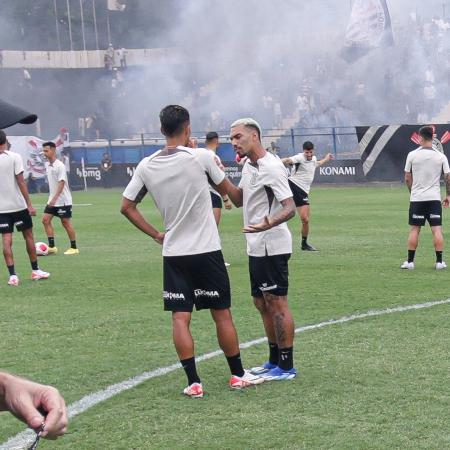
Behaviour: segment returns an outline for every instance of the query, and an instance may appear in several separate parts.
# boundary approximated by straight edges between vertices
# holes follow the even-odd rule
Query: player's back
[[[208,184],[208,173],[212,170],[219,170],[214,161],[212,153],[203,149],[193,149],[179,146],[175,151],[167,154],[161,151],[144,159],[139,165],[136,171],[136,176],[140,177],[147,190],[154,200],[156,205],[162,216],[166,233],[163,248],[163,256],[177,256],[203,253],[220,250],[220,241],[212,210]],[[219,181],[220,175],[215,180]]]

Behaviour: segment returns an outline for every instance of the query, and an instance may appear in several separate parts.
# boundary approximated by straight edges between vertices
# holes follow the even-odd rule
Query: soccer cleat
[[[402,269],[413,270],[415,268],[414,263],[415,262],[410,262],[406,261],[399,267]]]
[[[251,386],[260,384],[264,382],[264,379],[256,375],[254,375],[249,371],[245,369],[243,377],[232,375],[229,381],[229,386],[234,389],[242,389]]]
[[[261,366],[254,367],[250,369],[250,372],[254,375],[260,375],[267,372],[272,369],[278,366],[275,364],[273,364],[268,361]]]
[[[64,252],[64,255],[70,255],[79,254],[79,249],[77,248],[70,248]]]
[[[305,251],[309,251],[313,252],[318,251],[317,249],[310,245],[306,243],[307,244],[302,244],[301,246],[301,250]]]
[[[447,268],[447,266],[445,262],[436,262],[435,266],[436,270],[441,270]]]
[[[17,275],[12,275],[9,277],[8,284],[8,285],[13,286],[18,286],[19,284],[19,279]]]
[[[58,248],[56,247],[48,247],[48,254],[56,254],[58,252]]]
[[[193,383],[187,387],[183,390],[183,394],[192,398],[202,398],[203,396],[203,391],[202,384],[200,383]]]
[[[266,381],[271,381],[290,380],[296,377],[297,373],[297,372],[295,368],[289,369],[291,370],[285,371],[278,366],[261,375],[262,378]]]
[[[39,270],[33,270],[31,275],[31,279],[34,280],[46,279],[49,278],[50,274],[50,273],[37,269]]]

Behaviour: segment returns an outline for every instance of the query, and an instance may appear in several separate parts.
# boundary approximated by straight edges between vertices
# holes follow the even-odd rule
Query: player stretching
[[[194,343],[190,330],[190,322],[194,304],[197,310],[209,309],[215,323],[219,344],[225,355],[231,372],[230,387],[240,389],[265,381],[242,368],[237,335],[230,311],[231,300],[229,280],[223,257],[217,228],[211,206],[208,179],[212,180],[220,192],[226,192],[226,186],[233,186],[218,166],[211,152],[204,149],[194,149],[186,147],[190,142],[190,120],[188,111],[181,106],[169,105],[160,112],[161,130],[166,138],[167,146],[141,161],[123,194],[121,212],[139,229],[163,246],[163,289],[164,309],[172,312],[173,341],[188,380],[188,385],[184,390],[184,394],[191,397],[203,397],[203,387],[197,373],[194,352]],[[147,192],[151,195],[163,219],[165,232],[158,232],[142,215],[137,206]]]
[[[19,279],[15,271],[14,261],[12,249],[12,234],[16,225],[17,231],[21,231],[26,243],[26,247],[32,267],[31,279],[35,280],[44,279],[48,278],[50,274],[39,269],[37,259],[35,244],[32,229],[33,225],[31,216],[37,214],[32,205],[23,175],[24,170],[21,156],[16,153],[8,151],[9,145],[5,132],[0,129],[0,233],[2,234],[3,254],[9,273],[9,279],[8,284],[12,286],[19,286]]]
[[[260,367],[252,368],[252,373],[259,374],[268,381],[292,379],[297,375],[293,363],[294,321],[288,305],[288,261],[292,252],[292,237],[285,222],[295,215],[295,206],[289,186],[286,171],[280,159],[264,149],[261,143],[261,128],[255,120],[249,118],[235,121],[231,126],[230,139],[235,151],[241,157],[248,157],[243,167],[241,181],[238,188],[229,191],[229,195],[235,206],[243,206],[243,212],[249,262],[251,292],[255,306],[260,312],[269,344],[270,355],[269,360]]]
[[[301,229],[301,249],[307,251],[316,251],[316,248],[308,244],[307,240],[309,233],[310,207],[309,196],[310,189],[314,178],[316,167],[320,167],[334,158],[329,152],[323,159],[318,161],[314,153],[314,146],[312,142],[306,141],[303,145],[303,152],[288,158],[281,159],[285,166],[294,166],[289,177],[289,184],[292,191],[295,204],[302,224]]]
[[[411,227],[408,240],[408,259],[401,265],[401,269],[414,269],[414,262],[415,252],[418,246],[419,236],[421,228],[428,220],[432,233],[436,256],[435,268],[438,270],[447,268],[446,264],[442,259],[444,244],[444,238],[442,232],[442,210],[440,188],[440,179],[443,172],[444,174],[446,189],[446,196],[442,203],[447,208],[450,204],[450,170],[448,160],[446,156],[433,148],[433,127],[425,126],[419,129],[419,139],[420,147],[408,154],[405,167],[405,182],[410,192],[409,224]]]
[[[66,255],[72,255],[80,253],[76,243],[76,234],[71,222],[72,212],[72,198],[68,183],[66,169],[64,163],[57,159],[56,154],[56,144],[50,141],[43,144],[43,152],[48,161],[46,164],[46,174],[48,179],[49,189],[49,199],[44,211],[42,222],[48,239],[49,247],[49,253],[55,254],[58,250],[55,245],[54,230],[52,224],[52,220],[54,216],[60,217],[62,225],[66,231],[70,241],[70,248],[63,253]]]

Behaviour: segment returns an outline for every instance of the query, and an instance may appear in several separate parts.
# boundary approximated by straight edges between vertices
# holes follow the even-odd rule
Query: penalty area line
[[[86,411],[92,407],[140,384],[150,379],[162,376],[181,368],[181,363],[176,363],[169,366],[158,368],[154,370],[145,372],[121,382],[111,385],[99,391],[87,395],[68,406],[68,415],[70,419]],[[436,306],[450,304],[450,298],[445,300],[427,302],[419,304],[393,307],[380,310],[373,310],[363,313],[355,314],[310,325],[300,327],[295,330],[296,334],[319,329],[329,326],[372,317],[376,317],[395,313],[426,309]],[[36,435],[34,431],[29,429],[21,432],[4,443],[0,445],[0,450],[21,450],[31,445],[34,440]],[[266,342],[268,338],[264,337],[240,344],[240,349],[246,349],[259,344]],[[196,358],[197,362],[208,360],[220,355],[224,352],[218,350],[202,355]]]

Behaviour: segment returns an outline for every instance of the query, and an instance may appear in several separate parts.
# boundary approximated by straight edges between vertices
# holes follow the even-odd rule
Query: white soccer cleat
[[[31,279],[34,280],[46,279],[49,278],[50,274],[50,273],[37,269],[39,270],[33,270],[31,275]]]
[[[201,383],[193,383],[187,387],[183,390],[183,394],[192,398],[202,398],[204,394],[203,392],[202,385]]]
[[[437,262],[435,265],[436,270],[441,270],[447,268],[447,266],[445,262]]]
[[[229,386],[234,389],[242,389],[251,386],[257,385],[263,383],[264,379],[256,375],[253,375],[249,370],[245,370],[243,376],[239,377],[235,375],[232,375],[229,381]]]
[[[406,261],[399,267],[402,269],[413,270],[415,268],[414,263],[415,262],[410,262]]]
[[[12,275],[9,277],[8,284],[8,285],[13,286],[18,286],[19,284],[19,279],[17,275]]]

